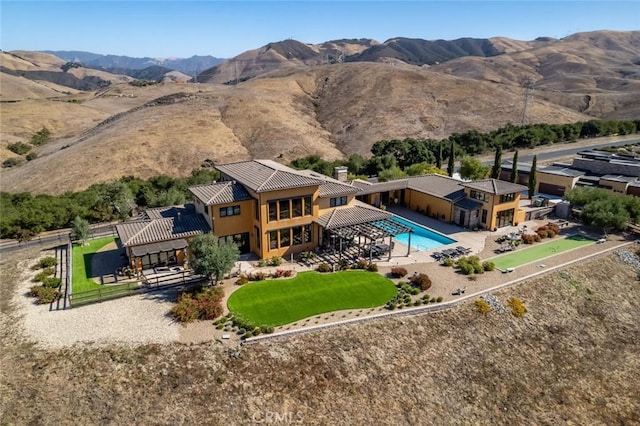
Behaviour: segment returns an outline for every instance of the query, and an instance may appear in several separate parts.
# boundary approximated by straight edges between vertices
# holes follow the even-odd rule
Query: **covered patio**
[[[369,207],[370,206],[359,206],[337,209],[315,220],[321,229],[321,235],[322,247],[337,254],[340,261],[346,253],[351,256],[361,257],[367,257],[371,262],[376,257],[387,255],[389,261],[394,246],[393,237],[400,234],[409,233],[409,245],[405,256],[409,256],[411,234],[413,230],[409,227],[393,220],[393,214]]]

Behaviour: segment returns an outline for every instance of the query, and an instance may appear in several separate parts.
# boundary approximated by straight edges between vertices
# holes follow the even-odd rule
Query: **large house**
[[[470,182],[463,182],[441,175],[427,175],[377,183],[358,180],[347,182],[347,168],[337,167],[333,178],[308,170],[296,170],[270,160],[253,160],[215,166],[221,175],[221,181],[189,188],[194,200],[195,209],[190,212],[167,209],[160,211],[164,216],[152,210],[143,221],[118,225],[118,232],[132,263],[145,267],[154,266],[154,262],[180,261],[188,239],[200,232],[211,232],[220,238],[237,243],[242,254],[253,253],[260,258],[285,257],[322,246],[340,248],[345,244],[357,244],[363,247],[372,247],[374,243],[388,239],[391,246],[393,236],[412,231],[408,227],[392,220],[393,215],[384,207],[395,205],[401,205],[447,222],[452,222],[464,227],[493,229],[524,221],[524,213],[519,208],[520,192],[527,189],[523,186],[493,179]],[[171,248],[167,241],[178,240]]]

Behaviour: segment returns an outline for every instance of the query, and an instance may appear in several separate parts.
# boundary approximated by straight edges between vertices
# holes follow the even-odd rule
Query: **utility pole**
[[[533,93],[535,88],[535,81],[530,78],[526,78],[523,83],[524,93],[524,104],[521,122],[523,124],[527,124],[528,120],[528,107],[529,103],[533,97]]]

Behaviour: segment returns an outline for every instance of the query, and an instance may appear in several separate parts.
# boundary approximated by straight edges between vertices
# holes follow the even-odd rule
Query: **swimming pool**
[[[411,236],[411,249],[422,251],[436,248],[445,245],[454,243],[457,241],[435,232],[427,228],[416,223],[397,216],[392,219],[399,223],[409,227],[414,231]],[[403,244],[408,245],[409,241],[409,233],[396,235],[395,240]]]

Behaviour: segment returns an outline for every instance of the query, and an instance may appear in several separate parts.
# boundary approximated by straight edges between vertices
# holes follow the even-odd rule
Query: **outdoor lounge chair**
[[[462,255],[466,255],[470,253],[471,251],[471,249],[460,246],[457,246],[455,249]]]
[[[439,261],[443,259],[444,257],[443,253],[439,252],[435,252],[431,254],[432,255],[430,256]]]

